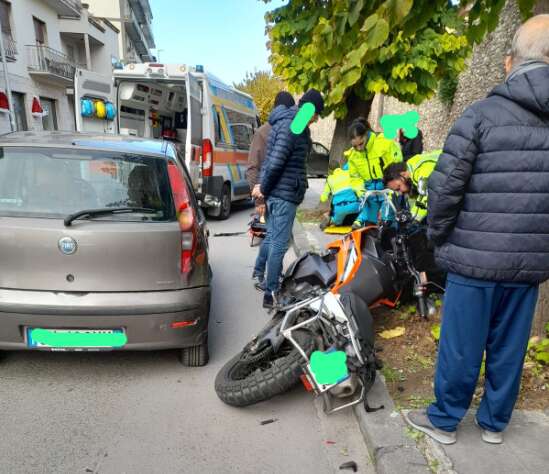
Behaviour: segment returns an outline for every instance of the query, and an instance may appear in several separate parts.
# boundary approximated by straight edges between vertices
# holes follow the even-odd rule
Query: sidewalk
[[[505,443],[501,445],[487,445],[481,441],[478,429],[473,422],[473,415],[471,411],[459,428],[457,444],[450,446],[443,446],[408,428],[400,412],[396,410],[380,373],[368,397],[369,403],[373,408],[383,404],[385,408],[374,413],[366,413],[362,406],[356,407],[355,412],[369,452],[375,464],[376,472],[385,474],[402,473],[423,473],[427,472],[469,474],[508,474],[549,472],[549,409],[544,412],[526,411],[516,411],[505,435]],[[324,249],[327,243],[339,237],[325,234],[314,223],[301,223],[296,220],[294,227],[293,245],[296,255],[307,251]],[[302,208],[309,209],[314,208],[318,202],[320,184],[316,183],[310,189]]]

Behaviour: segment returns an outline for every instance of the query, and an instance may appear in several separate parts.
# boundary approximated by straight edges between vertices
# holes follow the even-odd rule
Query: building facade
[[[119,30],[109,21],[93,17],[81,0],[0,0],[0,17],[6,58],[1,67],[6,67],[11,90],[16,130],[75,130],[73,84],[76,67],[111,76],[113,64],[120,60],[118,53],[118,42]],[[0,108],[0,134],[11,130],[9,113]],[[0,74],[0,88],[5,94],[6,88],[3,70]],[[36,110],[37,104],[43,109],[41,113]]]
[[[92,13],[96,16],[104,18],[111,22],[120,30],[119,40],[119,57],[126,63],[153,62],[156,60],[152,54],[151,49],[155,49],[156,47],[152,30],[152,21],[153,17],[149,2],[149,0],[88,0],[89,8]]]

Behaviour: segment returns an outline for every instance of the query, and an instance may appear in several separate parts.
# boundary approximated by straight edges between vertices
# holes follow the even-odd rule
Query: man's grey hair
[[[541,14],[534,17],[529,20],[519,28],[514,37],[511,47],[510,54],[515,65],[532,60],[544,61],[549,63],[549,14]]]

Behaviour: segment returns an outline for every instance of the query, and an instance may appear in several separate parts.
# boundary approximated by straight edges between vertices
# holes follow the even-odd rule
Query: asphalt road
[[[211,222],[211,258],[214,274],[213,305],[210,323],[210,364],[203,368],[190,369],[180,366],[174,352],[136,353],[48,353],[28,352],[8,353],[0,365],[0,473],[26,473],[275,473],[338,473],[340,463],[355,460],[361,473],[373,472],[357,423],[350,412],[333,415],[328,419],[301,386],[281,397],[246,409],[237,409],[224,405],[217,397],[213,388],[215,376],[222,364],[235,354],[269,318],[260,307],[261,296],[252,287],[250,277],[256,250],[249,247],[247,236],[215,237],[215,233],[245,231],[250,209],[242,207],[226,222]],[[261,420],[276,419],[275,423],[260,425]]]

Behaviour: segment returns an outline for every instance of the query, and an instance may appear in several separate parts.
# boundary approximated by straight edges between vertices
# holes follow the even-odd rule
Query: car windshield
[[[0,149],[0,216],[58,218],[87,209],[113,208],[126,207],[154,209],[156,213],[140,213],[108,214],[90,218],[97,220],[136,221],[167,221],[175,218],[167,170],[166,161],[160,158],[113,152],[47,148],[5,147]]]

